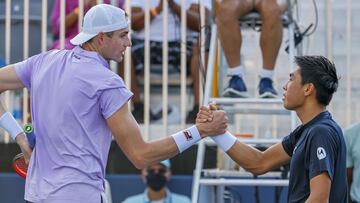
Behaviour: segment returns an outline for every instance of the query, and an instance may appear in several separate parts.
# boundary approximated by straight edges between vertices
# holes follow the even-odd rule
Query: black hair
[[[302,84],[312,83],[316,89],[316,98],[321,105],[327,106],[331,100],[334,92],[336,92],[338,87],[338,81],[339,79],[336,72],[335,64],[329,60],[325,57],[321,56],[295,56],[295,62],[300,68],[300,73],[302,80]]]

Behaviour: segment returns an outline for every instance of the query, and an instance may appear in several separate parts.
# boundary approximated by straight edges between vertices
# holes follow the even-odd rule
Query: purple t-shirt
[[[26,87],[30,92],[32,122],[34,126],[36,138],[36,146],[30,161],[25,190],[25,199],[32,202],[58,203],[62,202],[71,203],[100,203],[100,198],[104,193],[104,186],[105,169],[112,136],[111,132],[105,120],[127,103],[133,94],[127,89],[122,79],[116,74],[110,70],[108,62],[96,52],[86,51],[76,46],[73,50],[52,50],[32,57],[22,62],[15,64],[16,73]]]

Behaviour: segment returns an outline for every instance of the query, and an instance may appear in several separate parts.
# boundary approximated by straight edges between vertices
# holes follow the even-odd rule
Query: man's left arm
[[[308,163],[310,164],[308,165],[310,184],[310,194],[306,202],[306,203],[319,202],[329,202],[332,183],[334,180],[335,166],[336,162],[335,160],[336,154],[339,154],[341,149],[338,147],[340,140],[336,139],[337,136],[335,131],[325,125],[318,125],[312,129],[309,135],[307,154],[305,155],[309,157]]]
[[[329,202],[330,191],[331,187],[331,180],[327,172],[324,172],[314,177],[310,180],[310,195],[308,199],[307,199],[305,203],[325,203]]]

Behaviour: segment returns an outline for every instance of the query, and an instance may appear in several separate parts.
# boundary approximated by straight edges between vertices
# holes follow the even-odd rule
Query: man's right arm
[[[226,153],[238,164],[245,169],[250,172],[254,174],[259,175],[263,174],[273,169],[281,166],[289,162],[291,157],[286,153],[281,143],[276,144],[272,146],[263,152],[260,151],[253,147],[243,143],[238,140]]]
[[[25,87],[24,86],[22,82],[18,76],[17,76],[14,65],[9,65],[0,69],[0,93],[1,93],[7,90],[12,90],[17,89]]]
[[[125,104],[107,119],[107,123],[113,134],[118,145],[130,160],[137,168],[141,169],[147,166],[172,157],[182,151],[175,140],[175,136],[171,136],[158,140],[149,142],[145,142],[142,138],[139,126],[129,110],[127,104]],[[196,128],[202,137],[209,135],[219,134],[224,133],[227,127],[227,119],[224,112],[218,112],[214,117],[213,122],[203,123],[197,125]],[[189,138],[196,140],[194,135],[193,138]]]
[[[275,168],[283,165],[290,161],[291,158],[285,150],[282,143],[275,144],[263,152],[260,151],[253,147],[236,140],[236,138],[228,132],[227,133],[212,137],[212,138],[222,150],[226,151],[226,152],[235,162],[248,171],[254,174],[259,175],[263,174]],[[217,109],[216,105],[211,104],[208,106],[203,106],[201,107],[196,119],[197,123],[207,122],[212,120],[213,115],[213,111]]]
[[[12,138],[16,141],[19,146],[25,157],[25,162],[29,162],[32,151],[29,144],[25,134],[17,122],[12,116],[6,109],[2,102],[0,100],[0,115],[1,121],[0,119],[1,126],[9,132]],[[15,69],[13,65],[10,65],[0,69],[0,93],[4,92],[8,90],[12,90],[17,89],[25,87],[22,82],[17,75]]]

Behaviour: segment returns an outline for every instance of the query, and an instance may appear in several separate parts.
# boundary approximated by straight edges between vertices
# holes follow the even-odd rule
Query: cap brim
[[[80,45],[88,41],[97,35],[95,34],[89,34],[81,32],[80,33],[75,36],[75,37],[70,40],[71,44],[76,45]]]

